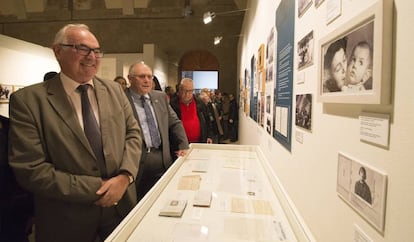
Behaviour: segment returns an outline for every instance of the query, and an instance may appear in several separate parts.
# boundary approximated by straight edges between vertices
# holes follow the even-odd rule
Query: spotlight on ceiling
[[[231,15],[236,14],[247,11],[249,9],[239,9],[241,10],[236,10],[221,12],[218,13],[212,12],[209,11],[204,13],[203,18],[204,24],[206,24],[210,23],[213,19],[214,18],[218,15]]]
[[[223,38],[222,36],[216,36],[214,39],[214,45],[218,45],[221,41]]]
[[[203,18],[204,24],[207,24],[211,22],[212,20],[216,15],[214,12],[209,12],[211,11],[204,13]]]

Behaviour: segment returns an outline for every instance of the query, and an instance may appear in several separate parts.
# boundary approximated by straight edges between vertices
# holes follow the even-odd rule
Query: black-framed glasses
[[[81,44],[77,45],[78,44],[62,44],[62,43],[59,45],[66,47],[70,47],[76,49],[76,52],[81,55],[83,56],[87,56],[92,52],[94,53],[95,57],[99,58],[103,57],[104,53],[99,49],[101,48],[91,48],[85,45]]]
[[[131,77],[142,79],[146,78],[152,80],[153,80],[153,75],[139,74],[141,75],[128,75]]]

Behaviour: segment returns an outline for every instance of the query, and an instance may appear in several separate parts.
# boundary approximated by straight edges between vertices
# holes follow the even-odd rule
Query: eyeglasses
[[[181,89],[183,93],[188,94],[189,94],[194,92],[194,89],[187,90],[183,89]]]
[[[81,44],[80,45],[74,44],[60,44],[60,46],[69,47],[76,49],[76,52],[81,55],[84,56],[88,56],[92,51],[97,59],[103,57],[104,53],[99,49],[101,48],[91,48],[85,45]]]
[[[153,75],[149,75],[141,74],[139,75],[128,75],[131,77],[142,79],[146,78],[152,80],[153,80]]]

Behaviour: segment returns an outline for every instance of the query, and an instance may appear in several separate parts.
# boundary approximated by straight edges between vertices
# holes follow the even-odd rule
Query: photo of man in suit
[[[184,156],[189,146],[185,131],[181,122],[174,111],[169,104],[169,99],[164,91],[153,90],[153,74],[151,68],[143,62],[137,62],[130,66],[128,78],[132,86],[125,91],[142,131],[142,137],[143,141],[142,146],[142,154],[140,164],[141,169],[137,177],[136,184],[138,201],[142,199],[145,195],[160,178],[171,165],[173,161],[170,153],[173,152],[178,156]],[[174,145],[170,144],[170,138],[171,140]]]
[[[78,242],[103,241],[136,204],[136,195],[135,186],[131,185],[138,171],[139,159],[141,155],[141,132],[128,101],[120,85],[112,81],[101,80],[95,76],[99,67],[103,53],[96,38],[85,24],[68,24],[58,31],[52,46],[56,58],[62,71],[49,80],[23,88],[13,93],[10,99],[9,165],[13,168],[17,180],[24,188],[33,193],[35,210],[35,233],[36,241],[49,242]]]

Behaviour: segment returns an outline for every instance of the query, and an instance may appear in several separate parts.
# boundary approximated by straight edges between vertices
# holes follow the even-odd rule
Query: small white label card
[[[386,114],[370,113],[362,112],[359,117],[360,121],[360,140],[368,142],[379,145],[384,147],[388,147],[389,137],[390,115]]]

